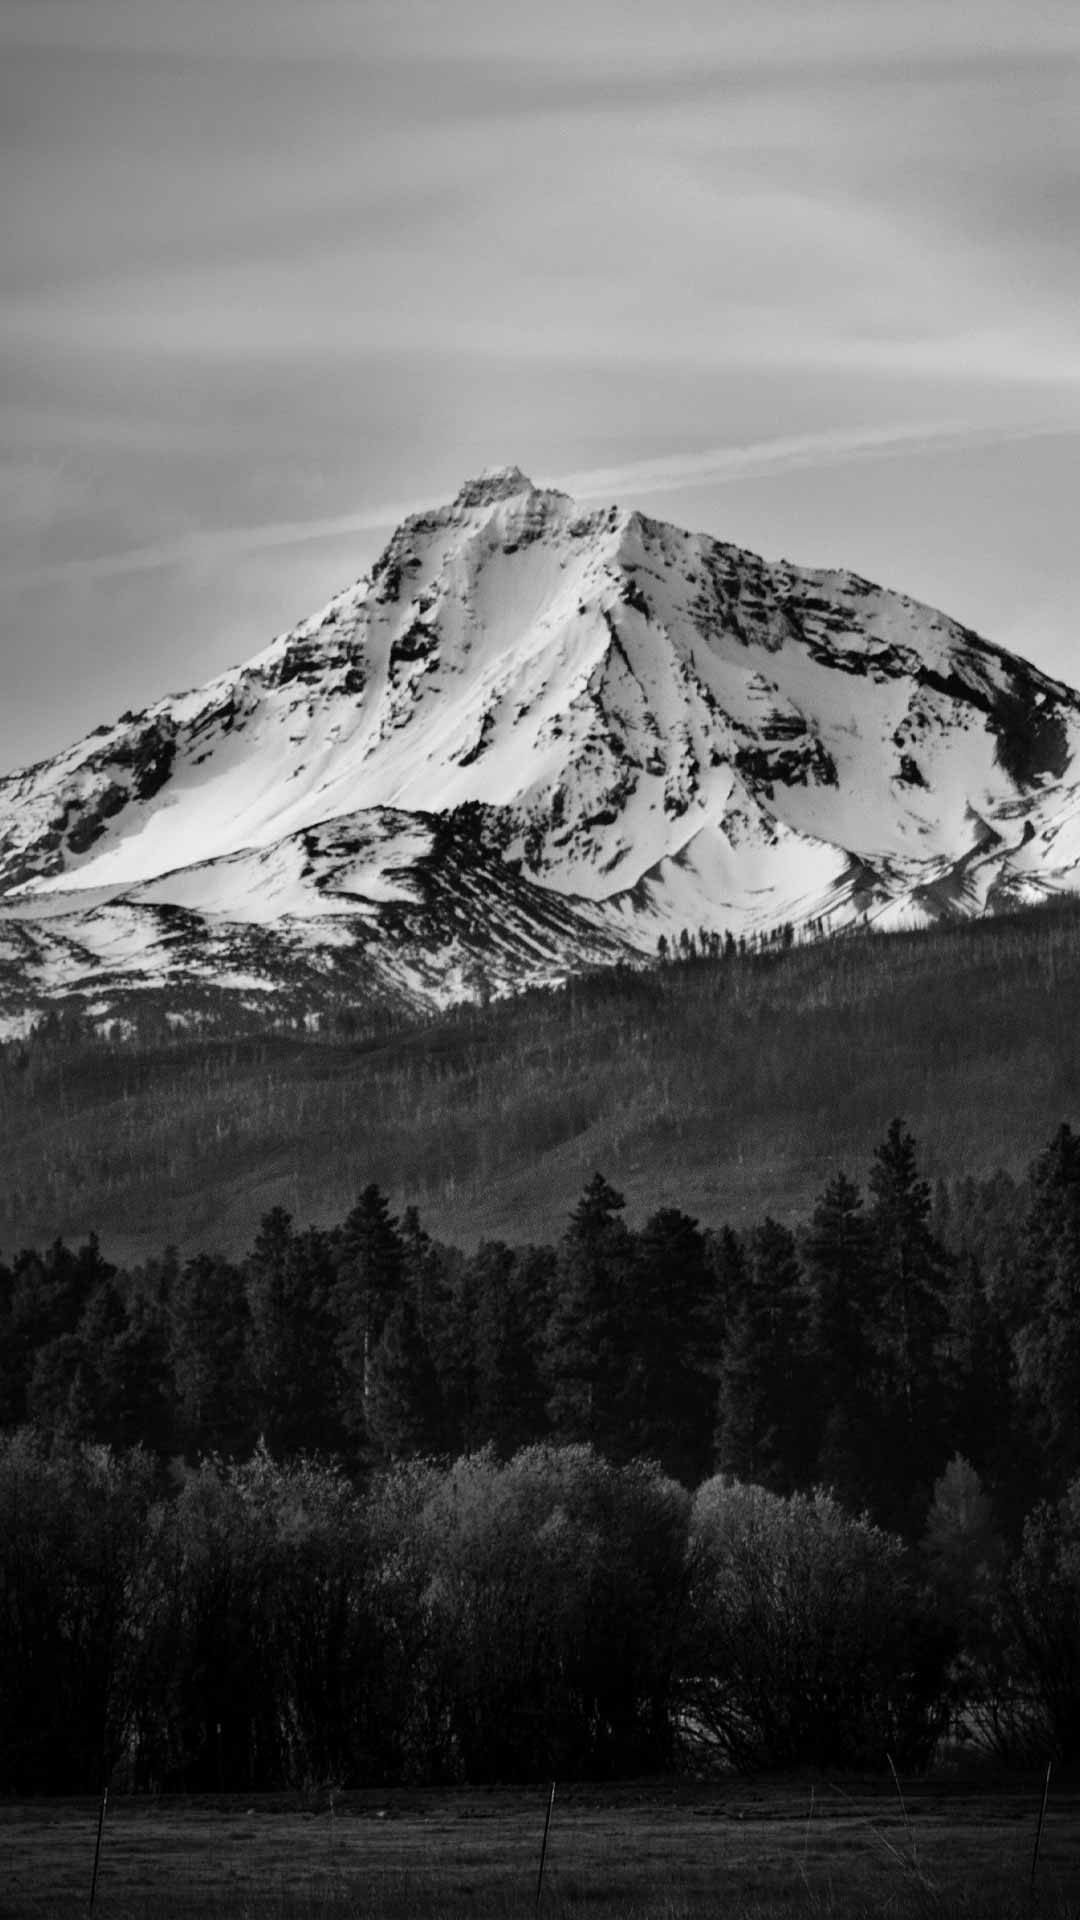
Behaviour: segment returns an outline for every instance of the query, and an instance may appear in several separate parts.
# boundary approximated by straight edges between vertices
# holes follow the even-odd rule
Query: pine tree
[[[810,1299],[810,1336],[817,1406],[816,1477],[858,1508],[870,1495],[876,1367],[874,1345],[877,1305],[873,1230],[863,1207],[862,1193],[844,1172],[837,1173],[817,1202],[804,1244]]]
[[[916,1143],[897,1118],[890,1125],[885,1141],[876,1150],[869,1180],[873,1201],[871,1216],[879,1283],[879,1346],[895,1392],[904,1405],[909,1425],[913,1425],[928,1383],[933,1379],[938,1345],[947,1324],[945,1279],[948,1259],[930,1231],[931,1196],[928,1184],[918,1176]]]
[[[436,1329],[428,1340],[438,1379],[445,1423],[447,1448],[454,1452],[469,1452],[481,1444],[483,1438],[479,1409],[479,1368],[476,1339],[476,1294],[475,1257],[461,1262],[440,1292],[437,1315],[428,1314],[428,1324]]]
[[[343,1425],[355,1442],[364,1443],[371,1355],[391,1312],[404,1294],[404,1250],[401,1236],[384,1194],[376,1184],[369,1182],[343,1224],[339,1238],[337,1275],[333,1295],[333,1311],[338,1330],[341,1369],[340,1410]]]
[[[92,1438],[99,1428],[96,1408],[98,1355],[80,1334],[80,1327],[96,1301],[114,1307],[122,1322],[123,1306],[111,1285],[116,1270],[102,1259],[96,1235],[92,1234],[76,1252],[57,1238],[42,1256],[28,1250],[19,1255],[7,1284],[7,1349],[2,1367],[4,1395],[15,1418],[29,1417],[44,1428],[74,1438]],[[109,1334],[104,1321],[99,1329],[102,1339]]]
[[[909,1527],[924,1513],[931,1484],[947,1454],[941,1357],[948,1326],[947,1293],[951,1262],[930,1231],[931,1190],[918,1173],[916,1142],[896,1118],[875,1154],[869,1180],[873,1203],[870,1213],[876,1268],[877,1324],[875,1341],[879,1373],[882,1476],[891,1489],[889,1508],[881,1514],[891,1524]]]
[[[658,1460],[666,1471],[694,1485],[711,1470],[719,1338],[715,1288],[702,1232],[695,1221],[677,1209],[665,1208],[652,1215],[635,1240],[631,1298],[628,1309],[632,1364],[621,1407],[627,1442],[634,1455]]]
[[[807,1443],[811,1425],[807,1298],[793,1234],[783,1225],[768,1217],[751,1236],[749,1265],[741,1299],[735,1300],[721,1363],[717,1448],[719,1471],[784,1492],[807,1482],[813,1461]]]
[[[244,1272],[251,1327],[251,1364],[256,1400],[256,1425],[267,1446],[278,1455],[334,1447],[341,1438],[334,1405],[335,1369],[329,1302],[333,1273],[326,1237],[313,1229],[302,1235],[294,1234],[289,1214],[275,1207],[263,1220]]]
[[[405,1295],[391,1309],[370,1358],[366,1415],[367,1432],[372,1442],[391,1461],[439,1451],[442,1443],[443,1427],[438,1382],[432,1360],[421,1333],[414,1303]]]
[[[24,1386],[19,1377],[14,1344],[14,1276],[9,1268],[0,1261],[0,1428],[18,1424],[24,1405]]]
[[[1030,1429],[1046,1460],[1049,1490],[1057,1494],[1080,1469],[1080,1137],[1064,1124],[1033,1166],[1030,1185],[1031,1195],[1020,1253],[1015,1344],[1018,1384]]]
[[[8,1390],[17,1419],[26,1418],[30,1382],[39,1353],[53,1342],[74,1334],[93,1287],[93,1271],[59,1237],[42,1253],[26,1248],[16,1256],[11,1277],[8,1325],[8,1351],[5,1367],[9,1383]]]
[[[225,1260],[203,1253],[186,1262],[172,1290],[169,1323],[169,1359],[174,1381],[179,1444],[190,1459],[206,1451],[233,1454],[247,1451],[255,1440],[250,1379],[247,1362],[250,1320],[240,1271]]]
[[[84,1349],[76,1333],[63,1333],[43,1344],[35,1353],[27,1391],[27,1413],[33,1425],[51,1437],[69,1443],[92,1438],[94,1423],[93,1395],[86,1378]]]
[[[706,1233],[706,1256],[712,1280],[711,1322],[717,1327],[720,1337],[744,1297],[748,1278],[748,1257],[742,1237],[729,1225],[725,1225],[718,1233]]]
[[[292,1320],[288,1268],[292,1245],[292,1218],[284,1208],[275,1205],[261,1220],[251,1254],[245,1263],[245,1283],[250,1322],[250,1358],[256,1397],[256,1418],[260,1434],[271,1447],[279,1408],[285,1404],[286,1380],[292,1363]]]
[[[116,1403],[115,1357],[128,1323],[126,1306],[121,1292],[111,1278],[96,1288],[79,1321],[77,1340],[81,1351],[80,1384],[87,1411],[87,1436],[100,1441],[112,1443],[118,1410]]]
[[[476,1375],[476,1422],[482,1444],[491,1443],[501,1457],[508,1457],[519,1448],[544,1437],[547,1427],[544,1390],[539,1370],[535,1343],[530,1334],[526,1305],[521,1296],[517,1258],[513,1250],[501,1242],[482,1243],[470,1265],[473,1291],[473,1326]]]
[[[625,1200],[597,1173],[585,1188],[560,1247],[554,1306],[548,1332],[547,1366],[551,1387],[548,1412],[559,1440],[591,1442],[600,1450],[616,1456],[624,1449],[619,1410],[632,1356],[630,1297],[633,1257],[630,1235],[621,1218]]]
[[[121,1450],[140,1445],[161,1456],[175,1450],[175,1426],[165,1326],[161,1317],[141,1293],[132,1292],[125,1303],[125,1321],[106,1353],[101,1373],[100,1436]]]
[[[442,1255],[422,1224],[416,1207],[411,1205],[403,1211],[399,1228],[402,1253],[402,1274],[403,1286],[415,1303],[420,1329],[426,1341],[437,1332],[440,1313],[445,1297]]]
[[[1004,1466],[1006,1450],[1011,1453],[1010,1430],[1012,1424],[1011,1355],[1004,1327],[991,1310],[978,1260],[967,1253],[956,1260],[954,1284],[948,1302],[948,1324],[944,1373],[950,1442],[961,1455],[981,1471]]]

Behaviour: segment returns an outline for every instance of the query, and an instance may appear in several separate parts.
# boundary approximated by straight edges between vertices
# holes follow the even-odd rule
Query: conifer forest
[[[1018,1173],[928,1181],[909,1125],[894,1118],[862,1164],[833,1173],[800,1220],[706,1226],[664,1199],[637,1219],[602,1170],[567,1198],[563,1231],[550,1242],[450,1244],[369,1180],[336,1224],[305,1227],[276,1205],[238,1256],[170,1250],[122,1268],[93,1236],[21,1249],[0,1271],[0,1792],[97,1791],[106,1776],[131,1790],[248,1790],[331,1779],[344,1783],[613,1778],[687,1765],[747,1771],[814,1766],[926,1767],[944,1739],[972,1742],[1006,1762],[1080,1758],[1080,1135],[1062,1121]]]

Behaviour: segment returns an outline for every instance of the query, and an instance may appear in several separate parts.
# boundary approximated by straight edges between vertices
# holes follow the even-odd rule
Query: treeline
[[[96,1241],[20,1253],[0,1278],[0,1790],[74,1790],[118,1765],[132,1786],[252,1787],[281,1781],[524,1778],[551,1771],[601,1775],[664,1766],[688,1750],[738,1765],[924,1763],[956,1716],[1009,1758],[1080,1754],[1080,1140],[1063,1124],[1018,1186],[1006,1178],[929,1188],[911,1134],[896,1120],[872,1156],[865,1191],[838,1172],[798,1231],[767,1217],[749,1230],[708,1232],[674,1207],[629,1226],[622,1199],[599,1173],[588,1183],[555,1246],[484,1243],[471,1254],[438,1242],[371,1183],[338,1227],[302,1229],[271,1210],[244,1260],[166,1254],[128,1273],[111,1267]]]
[[[261,1787],[629,1775],[690,1759],[742,1767],[924,1765],[954,1715],[980,1716],[1005,1751],[1079,1751],[1080,1688],[1057,1656],[1076,1607],[1080,1492],[1032,1517],[1015,1558],[1004,1566],[971,1469],[955,1467],[939,1488],[923,1547],[915,1552],[824,1494],[785,1496],[716,1478],[693,1496],[651,1464],[611,1465],[587,1447],[531,1447],[502,1464],[490,1449],[452,1463],[399,1465],[358,1487],[333,1463],[276,1462],[261,1448],[249,1461],[177,1467],[164,1488],[146,1455],[83,1445],[50,1447],[26,1428],[1,1442],[0,1787],[17,1792],[90,1790],[109,1777],[129,1790],[251,1790]]]
[[[1058,1504],[1037,1506],[1011,1554],[996,1534],[974,1470],[955,1461],[938,1483],[920,1543],[913,1548],[824,1493],[784,1495],[716,1476],[691,1493],[652,1464],[607,1462],[590,1447],[532,1446],[502,1463],[491,1448],[450,1463],[405,1462],[357,1483],[332,1461],[210,1458],[160,1474],[145,1451],[48,1442],[27,1428],[0,1438],[0,1792],[88,1792],[108,1781],[127,1791],[246,1791],[286,1785],[311,1790],[368,1784],[622,1777],[684,1764],[733,1768],[922,1769],[950,1727],[976,1733],[1004,1759],[1080,1758],[1080,1480]]]
[[[690,1487],[719,1471],[787,1494],[825,1483],[848,1505],[911,1537],[921,1525],[935,1478],[958,1452],[983,1476],[1011,1533],[1035,1496],[1059,1497],[1080,1467],[1080,1138],[1063,1124],[1019,1185],[1004,1176],[931,1189],[920,1173],[915,1140],[898,1120],[872,1155],[865,1192],[843,1171],[828,1182],[798,1230],[767,1217],[750,1229],[707,1231],[680,1209],[664,1206],[633,1228],[620,1194],[598,1173],[586,1185],[557,1244],[521,1247],[486,1240],[471,1254],[430,1237],[414,1208],[395,1218],[384,1193],[370,1182],[338,1226],[300,1229],[282,1209],[271,1209],[241,1261],[203,1252],[181,1261],[172,1250],[130,1272],[108,1264],[97,1241],[22,1251],[0,1271],[0,1427],[30,1423],[50,1435],[147,1450],[158,1458],[246,1457],[260,1440],[279,1458],[307,1451],[335,1455],[352,1473],[413,1456],[456,1456],[491,1443],[502,1458],[533,1442],[588,1443],[614,1462],[647,1457]]]

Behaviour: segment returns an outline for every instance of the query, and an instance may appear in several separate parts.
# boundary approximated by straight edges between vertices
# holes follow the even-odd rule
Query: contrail
[[[392,527],[421,507],[416,498],[406,504],[382,505],[331,518],[303,521],[285,521],[191,533],[141,548],[51,564],[9,576],[11,584],[20,588],[68,580],[91,580],[130,575],[211,560],[227,554],[269,550],[359,532],[374,532]]]
[[[579,498],[618,498],[636,491],[654,493],[867,459],[910,457],[922,451],[1008,443],[1080,434],[1080,422],[1062,419],[991,425],[952,420],[821,431],[720,446],[554,476],[549,483]],[[332,518],[281,522],[192,533],[142,548],[47,565],[9,578],[9,585],[23,588],[61,581],[106,579],[214,560],[226,555],[269,550],[352,534],[386,531],[431,503],[415,497],[407,502],[378,504]]]
[[[990,425],[952,420],[849,429],[834,429],[722,446],[565,475],[560,484],[576,498],[604,497],[636,489],[651,493],[677,490],[686,487],[854,461],[863,458],[908,457],[923,451],[1001,444],[1080,433],[1080,421],[1056,420]]]

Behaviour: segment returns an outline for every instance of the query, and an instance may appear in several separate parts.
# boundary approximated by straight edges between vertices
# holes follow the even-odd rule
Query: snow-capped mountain
[[[323,994],[418,1005],[559,978],[587,966],[649,955],[686,927],[739,935],[791,924],[896,926],[988,911],[1080,887],[1080,696],[934,610],[847,572],[803,570],[615,507],[589,511],[508,467],[467,483],[450,505],[405,520],[371,573],[240,668],[97,730],[62,755],[0,781],[0,1001],[9,1024],[54,996],[76,994],[102,1010],[133,987]]]

